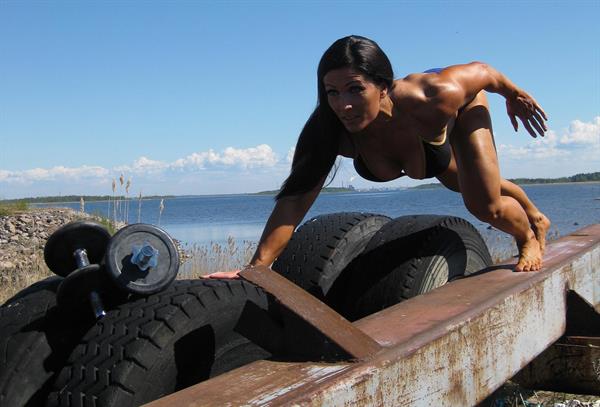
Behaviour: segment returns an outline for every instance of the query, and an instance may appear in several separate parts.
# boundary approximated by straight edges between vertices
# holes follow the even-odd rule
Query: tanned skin
[[[461,194],[467,209],[479,219],[513,236],[518,244],[519,256],[515,271],[535,271],[541,269],[546,235],[551,223],[536,207],[521,188],[500,176],[486,92],[499,94],[505,98],[508,116],[515,130],[519,130],[517,117],[532,137],[545,136],[547,116],[535,100],[498,71],[484,63],[475,62],[446,68],[439,73],[413,74],[395,81],[392,90],[379,86],[360,73],[349,68],[336,69],[323,76],[329,104],[345,127],[338,155],[355,158],[359,155],[373,174],[383,180],[394,180],[404,173],[415,180],[425,177],[425,157],[421,140],[433,143],[443,141],[445,133],[450,139],[452,156],[448,169],[437,177],[444,186]],[[316,198],[324,182],[324,178],[313,190],[296,196],[283,198],[278,201],[267,223],[250,264],[270,266],[288,244],[293,232]],[[210,274],[210,278],[236,278],[240,270]]]

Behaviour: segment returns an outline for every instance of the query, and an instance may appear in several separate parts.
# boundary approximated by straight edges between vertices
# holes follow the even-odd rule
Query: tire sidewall
[[[465,220],[460,218],[435,215],[415,215],[396,219],[386,225],[373,236],[363,254],[351,264],[345,297],[341,301],[340,312],[349,319],[355,320],[436,288],[448,282],[477,272],[492,264],[490,255],[485,243],[475,228]]]

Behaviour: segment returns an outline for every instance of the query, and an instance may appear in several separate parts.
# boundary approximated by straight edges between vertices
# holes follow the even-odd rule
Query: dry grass
[[[539,391],[526,389],[513,382],[509,381],[480,404],[478,407],[552,407],[559,403],[566,404],[570,401],[577,400],[590,406],[596,403],[600,404],[600,398],[597,396],[572,394],[559,392]]]
[[[3,304],[7,300],[23,289],[40,280],[52,275],[52,274],[45,264],[42,250],[36,250],[29,254],[31,257],[31,266],[24,269],[19,267],[15,269],[0,269],[0,304]]]
[[[28,207],[27,203],[23,201],[19,201],[12,203],[0,203],[0,216],[9,216],[23,212],[27,211]]]
[[[208,245],[193,245],[184,247],[186,254],[187,260],[180,269],[179,278],[195,278],[218,271],[226,271],[236,269],[241,267],[249,262],[256,248],[257,243],[244,240],[239,244],[234,238],[230,236],[225,244],[221,244],[212,242]]]

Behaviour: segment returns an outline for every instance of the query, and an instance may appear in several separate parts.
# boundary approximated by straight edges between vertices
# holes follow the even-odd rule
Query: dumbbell
[[[105,313],[99,293],[108,289],[107,278],[100,273],[101,265],[111,234],[101,225],[88,221],[75,221],[60,228],[50,236],[44,248],[44,256],[46,264],[56,274],[65,278],[58,287],[57,294],[57,304],[62,307],[74,307],[85,301],[89,300],[96,318],[103,317]],[[72,292],[77,292],[78,296],[71,296]]]
[[[133,224],[119,230],[111,239],[107,247],[105,257],[105,268],[114,283],[118,287],[126,292],[143,295],[147,295],[158,292],[166,288],[177,276],[179,265],[179,257],[177,249],[171,237],[164,231],[156,226],[145,224]]]
[[[44,258],[47,265],[51,271],[60,276],[65,277],[77,269],[92,264],[99,264],[103,260],[110,237],[110,233],[102,226],[96,223],[88,221],[76,221],[67,224],[54,232],[48,239],[44,248]]]
[[[141,295],[147,295],[163,290],[176,278],[179,265],[179,256],[174,242],[166,232],[152,225],[137,224],[124,227],[111,238],[98,238],[105,233],[109,236],[107,231],[100,226],[91,222],[75,222],[60,229],[49,238],[45,248],[45,256],[48,266],[56,273],[67,277],[61,282],[57,292],[57,302],[59,306],[69,308],[75,307],[90,300],[96,319],[106,315],[101,300],[102,296],[116,296],[131,293]],[[73,265],[69,261],[71,257],[75,258],[77,269],[73,271]],[[93,257],[85,255],[89,252],[95,253]],[[118,293],[114,291],[115,286],[120,289]],[[99,264],[103,259],[104,265]],[[96,264],[89,264],[93,260]]]

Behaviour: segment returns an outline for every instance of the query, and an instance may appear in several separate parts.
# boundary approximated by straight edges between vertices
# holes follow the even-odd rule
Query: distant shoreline
[[[537,186],[556,185],[560,185],[583,184],[600,184],[600,180],[594,181],[564,181],[556,182],[522,183],[518,183],[513,180],[509,180],[520,186]],[[445,188],[441,183],[430,183],[428,184],[424,184],[412,187],[408,187],[405,189],[430,189]]]
[[[0,200],[0,204],[10,204],[20,202],[24,202],[28,204],[39,205],[75,203],[79,203],[81,198],[86,202],[136,201],[140,199],[139,197],[111,196],[103,195],[99,196],[89,195],[78,196],[74,195],[64,196],[65,197],[58,196],[32,197],[4,200]],[[511,181],[521,186],[567,185],[568,184],[600,184],[600,172],[586,174],[579,174],[572,177],[568,177],[555,179],[511,179]],[[335,194],[338,193],[362,193],[389,192],[403,190],[426,189],[434,189],[443,188],[442,183],[429,183],[411,187],[397,188],[375,188],[367,190],[358,190],[353,187],[328,187],[323,189],[321,193]],[[174,199],[192,198],[206,196],[232,196],[236,195],[263,196],[275,196],[279,191],[277,190],[248,193],[216,194],[192,195],[154,195],[141,197],[141,200]],[[582,179],[583,180],[568,180],[571,179]]]

